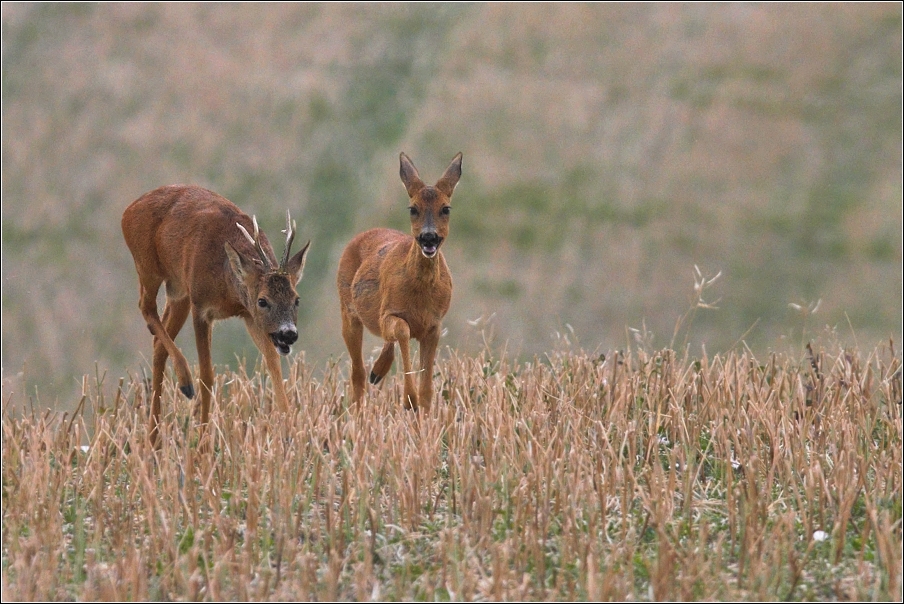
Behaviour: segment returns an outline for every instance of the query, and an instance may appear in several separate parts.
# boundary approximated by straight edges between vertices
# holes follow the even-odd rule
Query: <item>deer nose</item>
[[[277,331],[270,333],[270,339],[280,354],[285,355],[289,354],[291,350],[291,346],[297,341],[297,331],[294,325],[282,325]]]
[[[436,246],[442,240],[435,231],[422,231],[417,238],[419,243],[423,246],[424,245]]]
[[[294,326],[285,326],[280,329],[279,334],[280,339],[287,344],[291,345],[295,343],[298,337],[297,330]]]
[[[436,232],[432,230],[428,231],[421,231],[417,238],[417,242],[425,258],[432,259],[438,252],[438,248],[442,241],[442,237],[438,236]]]

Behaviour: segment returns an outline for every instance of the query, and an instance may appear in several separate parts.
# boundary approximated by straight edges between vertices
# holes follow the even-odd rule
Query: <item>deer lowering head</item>
[[[191,312],[200,366],[201,418],[202,430],[208,421],[214,374],[211,355],[211,330],[213,321],[233,317],[242,317],[254,342],[264,356],[279,407],[288,411],[289,403],[282,377],[279,355],[287,355],[298,337],[296,324],[299,301],[295,288],[302,275],[309,243],[292,257],[291,250],[296,225],[287,214],[286,245],[282,260],[278,263],[267,239],[258,229],[256,218],[250,218],[229,201],[213,192],[194,186],[170,186],[158,188],[140,197],[125,210],[122,221],[123,235],[134,259],[139,281],[139,307],[154,340],[153,381],[150,433],[151,442],[157,447],[163,375],[167,358],[172,357],[180,391],[189,398],[193,398],[195,391],[187,361],[173,341]],[[166,284],[166,304],[162,318],[158,315],[156,297],[161,284]]]
[[[352,360],[352,399],[359,403],[364,396],[365,374],[361,347],[364,327],[385,340],[384,346],[370,373],[370,382],[375,385],[384,377],[393,362],[397,342],[404,366],[405,404],[409,408],[430,407],[433,399],[432,369],[441,330],[441,322],[450,305],[452,289],[451,276],[440,249],[449,234],[452,195],[461,175],[462,153],[457,154],[441,178],[433,185],[425,185],[409,157],[402,152],[400,156],[400,176],[408,194],[411,235],[388,229],[373,229],[357,235],[346,247],[341,258],[337,277],[344,339]],[[409,343],[412,338],[420,343],[420,371],[411,371]],[[420,373],[420,387],[415,389],[414,373]]]
[[[301,278],[307,246],[293,258],[289,257],[296,226],[287,211],[286,243],[284,255],[278,266],[273,265],[261,242],[256,217],[252,217],[254,233],[253,237],[241,223],[235,223],[239,230],[254,248],[258,256],[251,261],[236,251],[227,240],[224,246],[232,270],[240,285],[236,290],[242,298],[246,308],[250,309],[251,321],[261,333],[266,333],[280,355],[288,355],[297,338],[296,322],[299,300],[294,287]]]

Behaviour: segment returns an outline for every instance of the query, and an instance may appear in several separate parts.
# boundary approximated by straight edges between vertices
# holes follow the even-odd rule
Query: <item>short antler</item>
[[[253,238],[241,224],[235,223],[244,235],[254,246],[258,253],[265,269],[266,270],[271,270],[272,266],[270,261],[261,244],[259,234],[259,230],[255,215],[252,219],[254,230],[254,234]]]
[[[291,246],[295,235],[296,223],[291,218],[289,210],[287,210],[286,242],[284,254],[279,267],[281,271],[285,270],[290,257]]]

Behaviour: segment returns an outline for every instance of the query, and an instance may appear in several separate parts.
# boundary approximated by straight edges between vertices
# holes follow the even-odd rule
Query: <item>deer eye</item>
[[[296,307],[298,307],[300,303],[300,300],[297,296],[294,303]]]
[[[444,206],[441,210],[441,214],[445,216],[451,215],[450,214],[451,210],[451,206]]]
[[[409,209],[410,214],[412,217],[416,217],[420,214],[419,213],[418,209],[414,206],[410,206]]]
[[[261,308],[267,308],[269,305],[268,301],[264,298],[259,298],[257,302],[257,305]]]

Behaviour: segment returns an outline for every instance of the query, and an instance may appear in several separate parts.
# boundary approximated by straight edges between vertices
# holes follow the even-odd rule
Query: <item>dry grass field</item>
[[[900,353],[892,342],[871,350],[808,347],[797,357],[734,352],[697,358],[665,349],[589,354],[563,344],[557,351],[524,363],[486,354],[464,356],[446,348],[436,368],[437,405],[419,415],[401,409],[401,378],[395,371],[359,410],[346,408],[346,367],[340,363],[312,366],[299,357],[291,367],[287,386],[297,406],[288,416],[274,411],[271,388],[261,374],[220,373],[207,450],[200,446],[192,408],[168,382],[163,449],[156,454],[147,446],[145,381],[84,378],[82,401],[75,413],[39,412],[8,400],[3,412],[2,600],[712,600],[899,600],[902,596],[902,425]]]

